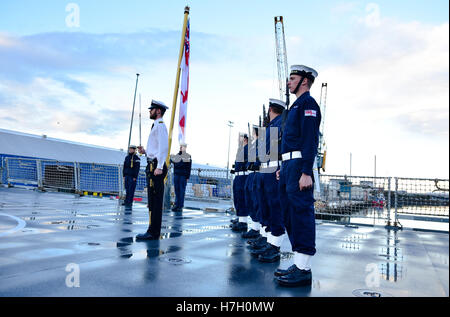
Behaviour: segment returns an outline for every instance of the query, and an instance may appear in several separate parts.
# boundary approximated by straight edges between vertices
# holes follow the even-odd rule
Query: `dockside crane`
[[[288,74],[288,66],[286,45],[285,36],[284,25],[284,21],[282,16],[277,16],[274,18],[275,26],[276,55],[278,74],[279,88],[280,96],[280,100],[285,100],[287,105],[289,105],[289,92],[287,88]]]
[[[319,137],[318,158],[318,164],[319,172],[321,168],[324,173],[325,171],[325,167],[327,150],[325,141],[324,137],[325,119],[326,109],[327,95],[327,91],[328,87],[327,83],[322,83],[320,98],[320,104],[319,104],[321,111],[322,116],[322,120],[319,133]]]

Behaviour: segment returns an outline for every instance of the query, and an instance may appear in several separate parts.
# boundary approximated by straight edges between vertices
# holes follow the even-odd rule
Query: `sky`
[[[310,93],[319,101],[321,83],[328,83],[327,105],[323,120],[327,152],[326,174],[350,174],[350,152],[352,159],[351,175],[374,176],[374,155],[377,159],[377,176],[449,178],[449,1],[276,1],[253,0],[239,1],[213,1],[199,0],[183,1],[39,0],[0,1],[0,128],[13,130],[115,148],[126,148],[137,72],[141,74],[138,89],[142,102],[142,144],[146,143],[151,124],[147,110],[151,99],[161,100],[171,107],[175,82],[184,8],[187,3],[191,8],[191,50],[190,83],[186,138],[189,152],[196,163],[226,167],[229,136],[228,120],[232,120],[230,161],[234,160],[239,132],[246,132],[248,122],[256,124],[269,98],[279,98],[273,16],[284,16],[288,64],[306,64],[317,70],[319,75]],[[139,143],[138,113],[140,100],[138,96],[131,143]],[[175,127],[172,153],[176,152],[178,131]],[[169,126],[170,116],[169,111],[164,120]]]

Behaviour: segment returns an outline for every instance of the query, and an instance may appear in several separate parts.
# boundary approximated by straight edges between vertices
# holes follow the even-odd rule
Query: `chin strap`
[[[297,94],[297,93],[305,78],[303,75],[302,77],[295,90],[294,90],[293,94]]]

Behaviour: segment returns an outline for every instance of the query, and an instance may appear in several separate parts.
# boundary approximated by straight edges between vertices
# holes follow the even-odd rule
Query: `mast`
[[[133,121],[134,117],[135,105],[137,89],[138,85],[139,73],[137,73],[136,76],[136,83],[134,95],[133,104],[131,120],[130,125],[129,137],[127,150],[127,152],[130,146],[132,130]]]

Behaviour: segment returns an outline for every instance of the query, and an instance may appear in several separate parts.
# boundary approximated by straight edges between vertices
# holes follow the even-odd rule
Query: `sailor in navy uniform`
[[[180,150],[177,155],[171,155],[171,162],[174,168],[174,178],[173,176],[175,190],[175,194],[176,198],[174,207],[172,209],[173,212],[182,212],[184,206],[185,194],[186,189],[187,181],[190,178],[192,166],[192,160],[191,155],[186,152],[187,143],[180,143]]]
[[[237,220],[232,223],[231,229],[236,232],[246,232],[248,227],[247,223],[247,219],[249,214],[245,200],[245,185],[248,175],[246,168],[248,160],[248,137],[245,133],[239,140],[240,144],[237,154],[235,164],[235,178],[233,182],[233,193],[235,209],[236,209]]]
[[[259,261],[264,262],[275,262],[280,260],[280,247],[283,241],[285,234],[285,229],[283,219],[283,215],[280,206],[278,183],[276,173],[279,169],[281,165],[279,158],[281,147],[280,139],[281,133],[281,115],[286,107],[285,102],[275,99],[270,99],[269,104],[269,110],[268,114],[270,121],[266,127],[265,135],[262,139],[265,143],[266,156],[262,163],[259,175],[260,179],[258,190],[260,195],[261,215],[261,223],[264,229],[263,236],[266,236],[266,244],[259,247],[255,245],[253,248],[252,255],[257,256]]]
[[[252,221],[252,228],[248,231],[242,234],[242,238],[247,239],[253,239],[259,237],[259,228],[260,230],[258,215],[259,217],[258,211],[259,209],[256,192],[257,189],[256,184],[260,166],[260,161],[258,157],[258,149],[259,139],[258,141],[259,128],[254,125],[252,133],[253,142],[249,147],[249,157],[247,165],[247,170],[249,174],[246,181],[245,186],[245,200],[249,215]]]
[[[294,264],[286,270],[279,269],[274,273],[280,285],[290,286],[311,285],[312,279],[310,259],[316,253],[315,244],[315,220],[313,187],[314,183],[313,174],[313,167],[318,150],[319,134],[319,128],[321,120],[321,113],[318,104],[310,94],[309,90],[318,74],[314,69],[301,65],[293,65],[291,69],[290,78],[288,84],[290,92],[296,95],[297,99],[287,113],[287,116],[283,115],[281,153],[282,151],[282,169],[276,174],[279,179],[280,203],[284,215],[286,228],[294,255]]]
[[[137,182],[138,177],[140,169],[140,159],[138,155],[136,155],[136,146],[132,145],[129,147],[129,151],[124,161],[123,169],[123,173],[124,183],[126,191],[126,196],[125,200],[123,204],[126,210],[131,210]]]
[[[146,172],[147,180],[148,202],[150,218],[149,226],[146,233],[137,235],[136,240],[152,240],[159,239],[161,228],[163,203],[164,187],[164,180],[167,174],[167,167],[165,163],[168,153],[168,132],[165,124],[163,120],[163,116],[168,108],[163,102],[153,100],[149,108],[150,112],[150,119],[154,120],[148,140],[147,148],[139,147],[139,153],[147,155],[147,163]]]

